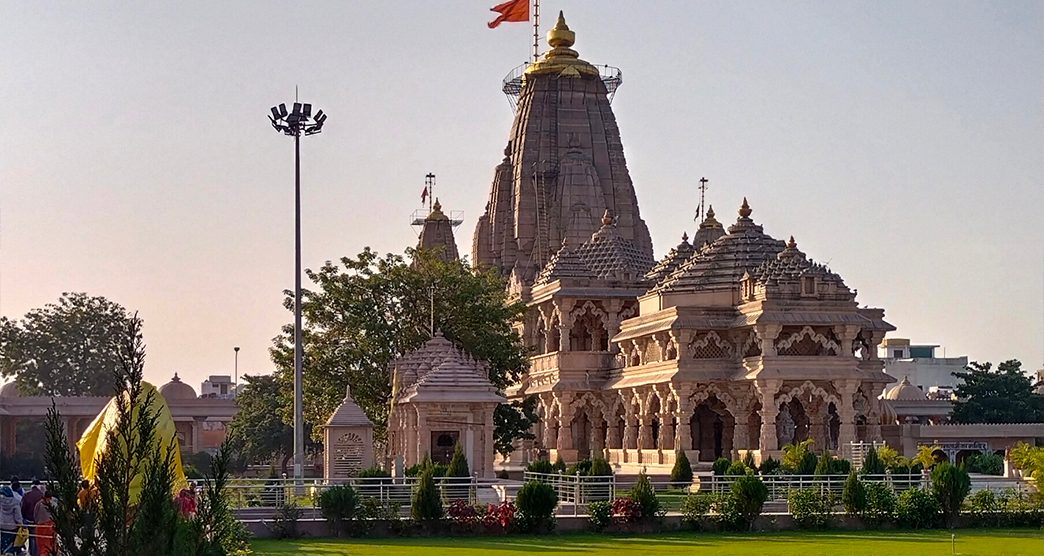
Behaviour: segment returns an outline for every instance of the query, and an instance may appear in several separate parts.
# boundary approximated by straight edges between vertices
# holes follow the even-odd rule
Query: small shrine
[[[324,479],[329,480],[345,479],[356,476],[360,471],[374,465],[373,424],[352,397],[349,386],[343,401],[331,415],[324,427]]]
[[[433,338],[416,350],[395,360],[390,364],[393,383],[392,398],[388,424],[388,439],[389,455],[397,460],[400,456],[406,469],[429,458],[436,463],[449,463],[458,444],[462,449],[472,474],[482,478],[494,478],[494,431],[493,414],[496,406],[506,400],[488,379],[488,366],[457,347],[437,331]]]

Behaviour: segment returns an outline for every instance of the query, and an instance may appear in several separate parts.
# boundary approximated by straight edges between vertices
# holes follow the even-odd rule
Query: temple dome
[[[19,390],[15,381],[12,381],[0,387],[0,398],[10,398],[21,397],[21,393]]]
[[[884,399],[894,401],[909,401],[922,400],[926,399],[926,395],[921,389],[909,382],[908,377],[904,377],[902,381],[897,385],[888,389],[884,395]]]
[[[694,254],[695,250],[693,244],[689,243],[687,234],[683,233],[681,242],[675,247],[670,250],[665,257],[652,268],[646,275],[646,279],[657,282],[673,272],[678,268]]]
[[[174,400],[183,400],[196,399],[197,395],[195,391],[190,385],[183,383],[176,372],[170,381],[159,388],[159,392],[168,402]]]

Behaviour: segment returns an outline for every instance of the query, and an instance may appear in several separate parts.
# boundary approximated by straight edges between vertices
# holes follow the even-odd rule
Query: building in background
[[[208,379],[203,381],[201,384],[200,398],[235,399],[235,386],[230,375],[211,375]]]
[[[879,348],[879,356],[885,363],[885,372],[899,380],[906,379],[927,395],[948,399],[960,381],[952,373],[964,370],[968,363],[968,356],[950,357],[936,357],[936,350],[941,346],[929,344],[912,344],[908,338],[886,338]]]

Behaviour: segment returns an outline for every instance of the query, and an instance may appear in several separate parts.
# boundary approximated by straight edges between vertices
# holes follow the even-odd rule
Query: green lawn
[[[616,536],[581,534],[539,536],[367,539],[342,540],[314,539],[294,541],[257,540],[252,545],[258,556],[303,555],[326,556],[341,555],[418,556],[502,556],[532,554],[559,556],[702,554],[725,555],[858,555],[883,554],[889,556],[912,554],[919,556],[952,554],[950,533],[946,531],[902,532],[886,531],[854,532],[797,532],[750,534],[716,534],[682,533],[642,536],[626,535]],[[1044,531],[1033,529],[1012,530],[958,530],[956,542],[956,555],[1044,555]]]

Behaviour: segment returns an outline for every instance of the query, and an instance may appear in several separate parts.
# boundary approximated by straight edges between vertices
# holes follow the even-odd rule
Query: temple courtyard
[[[781,555],[852,554],[983,555],[1038,555],[1044,553],[1044,531],[1037,529],[981,529],[977,530],[957,530],[955,539],[949,531],[889,531],[799,532],[747,534],[680,533],[640,536],[575,534],[538,536],[370,539],[312,539],[292,541],[257,540],[251,545],[258,556],[303,555],[327,556],[379,554],[383,556],[443,555],[466,556],[492,554],[503,556],[539,553],[546,555],[617,555],[706,554],[727,555],[766,554]]]

